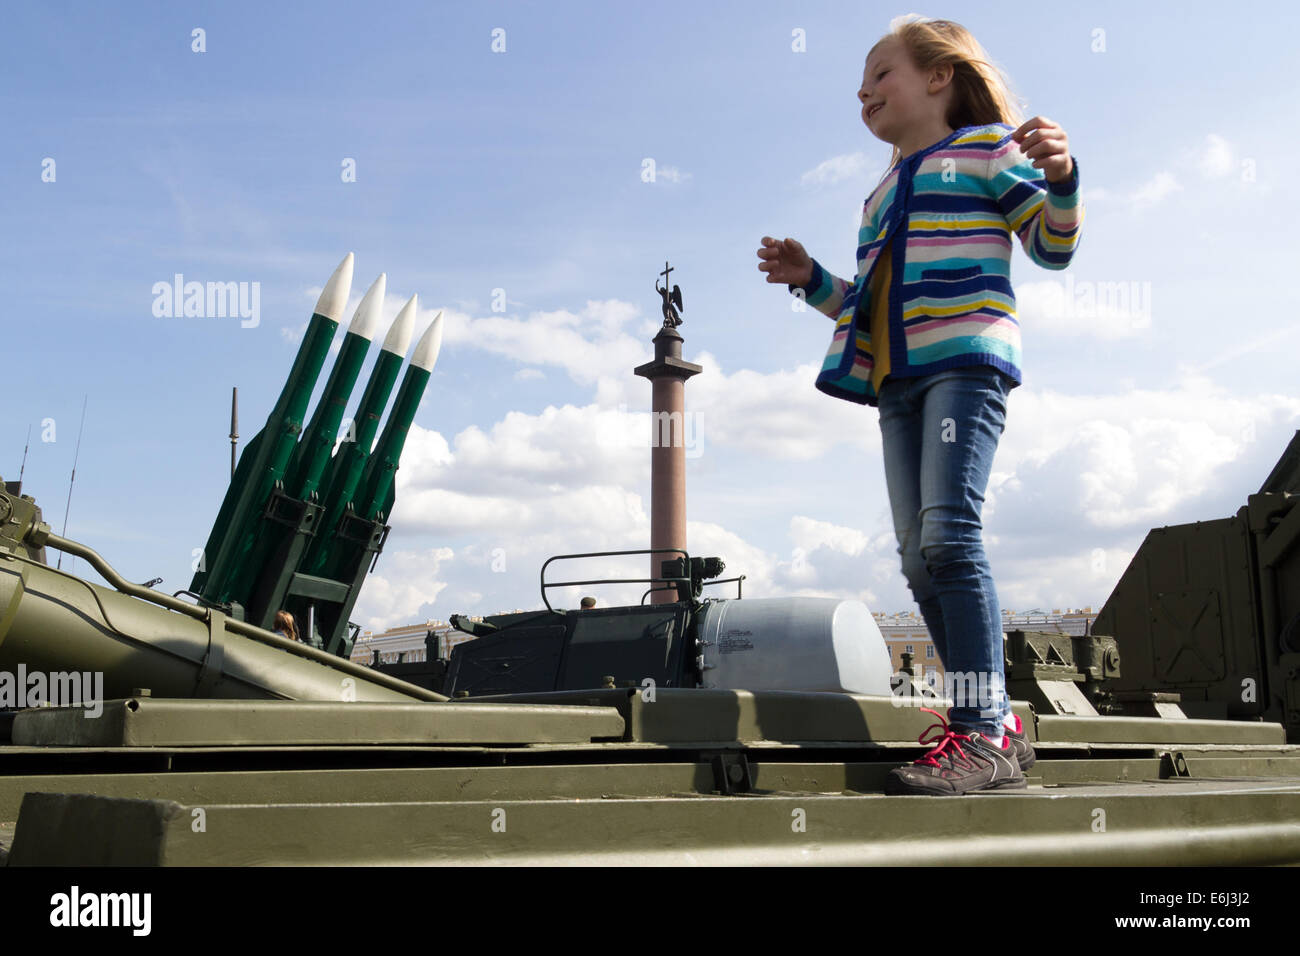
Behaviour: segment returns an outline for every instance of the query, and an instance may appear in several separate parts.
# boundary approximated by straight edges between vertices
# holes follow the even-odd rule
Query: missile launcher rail
[[[302,423],[311,394],[319,377],[352,283],[353,258],[350,253],[334,272],[320,296],[282,391],[263,429],[245,447],[189,589],[201,603],[268,630],[281,609],[292,613],[307,643],[343,657],[350,655],[357,629],[348,620],[365,578],[381,554],[390,527],[386,522],[395,501],[394,478],[406,436],[436,360],[442,333],[440,312],[417,345],[378,443],[370,448],[411,337],[418,301],[413,295],[400,312],[382,346],[347,435],[332,458],[329,454],[380,318],[387,278],[381,273],[364,296],[347,331],[321,397],[305,430]]]

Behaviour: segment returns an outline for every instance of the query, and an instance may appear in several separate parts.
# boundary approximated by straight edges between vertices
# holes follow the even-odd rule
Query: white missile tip
[[[440,311],[435,318],[417,345],[411,360],[412,365],[432,372],[439,353],[443,334],[442,312]]]
[[[350,291],[353,271],[354,257],[352,253],[348,253],[327,282],[316,304],[315,313],[326,316],[336,322],[340,321]]]
[[[382,306],[386,288],[386,273],[381,273],[367,291],[353,316],[348,332],[359,335],[367,340],[372,340],[377,333],[382,311]]]
[[[382,350],[401,356],[405,356],[413,336],[415,313],[415,297],[413,297],[401,310],[390,328],[382,345]]]

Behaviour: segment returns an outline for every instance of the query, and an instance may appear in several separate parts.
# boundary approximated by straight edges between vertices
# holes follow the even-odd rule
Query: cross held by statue
[[[670,292],[669,285],[670,274],[673,269],[666,260],[664,270],[659,274],[665,278],[664,287],[660,287],[656,278],[655,288],[662,298],[662,311],[664,318],[664,326],[668,328],[675,328],[681,324],[680,312],[684,310],[680,286],[673,285]]]

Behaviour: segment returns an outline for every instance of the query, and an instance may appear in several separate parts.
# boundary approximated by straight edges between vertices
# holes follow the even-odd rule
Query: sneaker
[[[1036,761],[1036,756],[1032,745],[1028,742],[1024,733],[1022,722],[1018,715],[1013,715],[1015,726],[1014,731],[1003,726],[1004,733],[1011,743],[1011,749],[1017,758],[1021,771],[1026,770],[1033,766]]]
[[[1010,735],[1006,735],[1000,748],[990,743],[984,735],[976,731],[966,734],[950,728],[946,719],[935,710],[920,708],[939,717],[940,725],[931,725],[918,739],[919,743],[936,744],[926,755],[911,764],[892,770],[885,783],[885,793],[891,795],[960,795],[968,792],[1027,788],[1027,783],[1012,747]],[[935,726],[941,729],[937,737],[925,737]]]
[[[1007,728],[1004,722],[1003,729],[1004,735],[1010,739],[1012,751],[1016,757],[1022,771],[1027,770],[1036,763],[1036,754],[1031,744],[1027,741],[1022,722],[1018,715],[1011,714],[1015,724],[1014,730]],[[947,710],[948,720],[951,721],[952,707]]]

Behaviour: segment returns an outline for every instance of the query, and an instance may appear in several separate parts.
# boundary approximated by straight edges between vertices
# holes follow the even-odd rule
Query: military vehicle
[[[267,428],[245,448],[190,591],[169,595],[125,580],[90,546],[51,533],[35,500],[10,484],[0,494],[0,853],[7,865],[494,864],[996,864],[1111,865],[1300,864],[1300,432],[1235,516],[1151,530],[1087,635],[1011,630],[1005,640],[1007,688],[1036,753],[1026,789],[945,797],[885,796],[885,775],[928,750],[921,741],[949,702],[908,671],[895,674],[872,614],[858,601],[743,596],[721,560],[675,553],[646,584],[641,604],[571,611],[551,606],[555,588],[599,582],[546,579],[555,561],[607,560],[630,552],[555,556],[541,570],[539,610],[453,622],[474,635],[446,661],[366,667],[348,660],[357,629],[347,618],[388,534],[400,448],[437,353],[438,330],[425,333],[375,451],[370,447],[408,341],[415,305],[403,312],[356,410],[357,438],[329,452],[370,338],[382,290],[362,303],[311,422],[302,421],[350,285],[351,256],[328,283]],[[50,566],[50,549],[85,559],[108,586]],[[283,607],[304,623],[301,641],[268,630]],[[647,605],[647,595],[667,589],[676,600]]]

